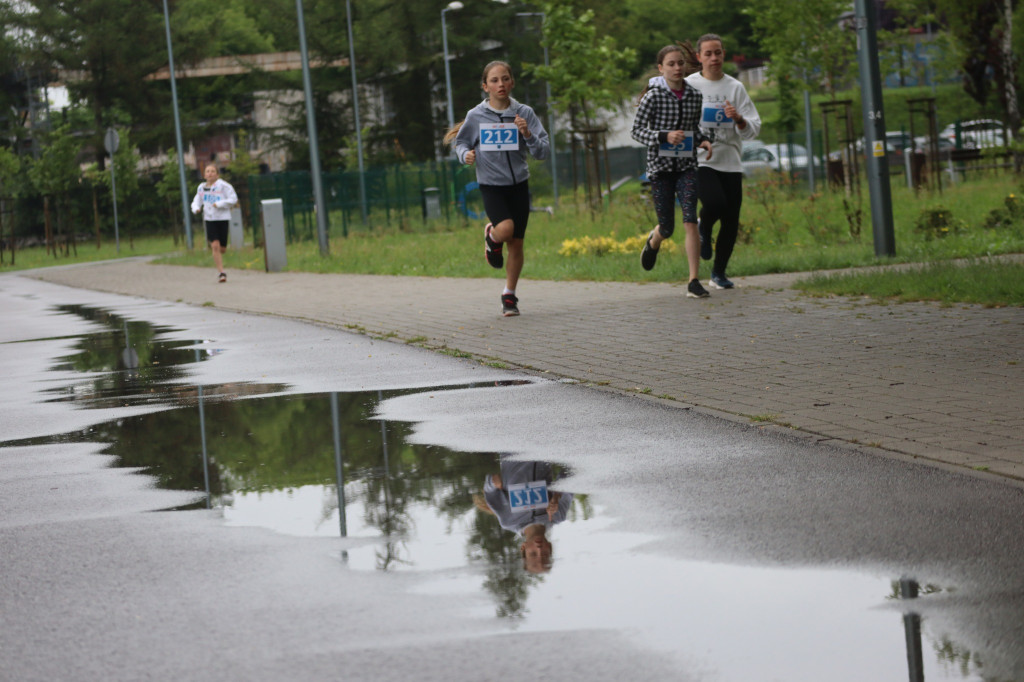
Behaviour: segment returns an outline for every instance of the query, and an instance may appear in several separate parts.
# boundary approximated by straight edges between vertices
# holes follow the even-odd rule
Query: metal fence
[[[415,221],[425,222],[436,218],[451,219],[464,197],[466,185],[474,178],[473,170],[453,160],[367,169],[363,175],[364,186],[360,187],[360,174],[356,172],[324,173],[322,177],[330,234],[347,236],[354,231],[370,231],[382,226],[410,225]],[[284,208],[287,241],[316,239],[315,205],[310,171],[292,171],[248,177],[249,198],[254,236],[258,237],[261,226],[260,209],[262,199],[281,199]]]
[[[485,217],[475,178],[475,169],[453,160],[372,168],[364,172],[365,189],[360,188],[359,172],[323,173],[323,182],[329,234],[347,236],[353,232],[369,232],[383,227],[413,229],[435,220],[446,222],[476,220]],[[285,214],[286,238],[289,242],[317,239],[314,200],[310,171],[292,171],[248,177],[248,198],[254,239],[259,243],[261,227],[261,200],[281,199]],[[608,149],[607,164],[600,169],[608,184],[642,176],[645,166],[645,147]],[[566,196],[578,185],[582,185],[583,159],[580,152],[574,162],[570,151],[558,153],[559,191]],[[530,188],[534,195],[547,196],[552,188],[548,163],[536,165]],[[366,220],[363,216],[363,190],[365,194]]]

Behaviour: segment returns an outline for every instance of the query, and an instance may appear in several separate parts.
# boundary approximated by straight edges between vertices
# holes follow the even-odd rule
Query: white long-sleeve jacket
[[[208,187],[205,182],[200,184],[191,205],[193,213],[197,213],[202,209],[204,221],[230,220],[231,214],[231,208],[237,205],[238,201],[237,195],[233,187],[221,178],[217,178],[212,187]]]

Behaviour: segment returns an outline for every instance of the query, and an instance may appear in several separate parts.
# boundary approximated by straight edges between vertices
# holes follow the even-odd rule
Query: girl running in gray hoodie
[[[503,265],[502,244],[508,244],[508,261],[506,267],[506,285],[502,295],[502,312],[505,317],[519,315],[515,290],[524,264],[523,242],[530,212],[529,175],[526,156],[527,152],[539,161],[547,158],[549,151],[548,135],[533,109],[510,98],[514,82],[511,67],[506,62],[494,61],[484,67],[481,87],[489,97],[468,112],[465,120],[455,125],[444,137],[445,145],[455,141],[455,153],[462,163],[476,166],[476,175],[489,223],[485,227],[485,258],[492,267],[500,269]]]

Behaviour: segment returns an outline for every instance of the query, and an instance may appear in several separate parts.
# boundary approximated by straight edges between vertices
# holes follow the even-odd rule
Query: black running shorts
[[[221,246],[227,246],[228,238],[229,220],[217,220],[215,221],[205,221],[206,234],[208,243],[218,241]]]
[[[528,185],[528,180],[514,185],[483,185],[479,186],[486,214],[490,222],[495,225],[509,219],[513,220],[514,230],[513,238],[524,239],[530,212],[530,197]]]

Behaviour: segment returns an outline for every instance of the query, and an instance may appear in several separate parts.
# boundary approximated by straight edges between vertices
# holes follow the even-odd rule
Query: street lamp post
[[[180,190],[187,247],[190,251],[193,247],[193,241],[190,208],[188,196],[188,188],[185,177],[183,148],[180,119],[176,85],[176,79],[171,38],[169,14],[167,0],[163,0],[163,6],[169,65],[170,82],[171,86],[173,114],[176,139],[176,149],[179,173]]]
[[[557,209],[559,199],[558,188],[557,165],[557,157],[555,143],[555,126],[556,122],[551,99],[551,90],[550,81],[546,80],[546,104],[548,116],[548,130],[550,145],[553,200],[554,205]],[[542,25],[545,20],[545,13],[541,12],[523,12],[516,15],[525,17],[532,16],[540,17]],[[550,68],[549,53],[546,39],[543,46],[544,64],[546,68]]]
[[[303,82],[304,87],[311,170],[311,178],[314,197],[320,255],[325,256],[329,254],[328,215],[323,189],[316,123],[305,29],[303,4],[302,0],[296,0]]]
[[[356,66],[351,15],[351,6],[349,0],[346,0],[347,33],[349,42],[350,64],[352,79],[354,118],[356,137],[358,161],[361,213],[363,224],[368,223],[368,217],[364,167],[363,148],[362,141]]]
[[[464,6],[462,2],[454,0],[441,10],[442,34],[446,85],[448,125],[450,130],[454,125],[452,90],[448,49],[446,22],[445,14],[449,11],[454,11],[461,10]]]

